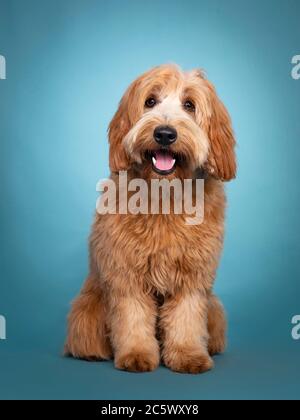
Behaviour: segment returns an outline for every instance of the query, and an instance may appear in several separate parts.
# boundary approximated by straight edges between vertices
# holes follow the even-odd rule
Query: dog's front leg
[[[207,351],[208,341],[207,318],[208,303],[206,295],[197,290],[186,293],[182,293],[168,298],[165,302],[161,310],[161,316],[160,327],[162,331],[163,343],[163,357],[165,365],[176,372],[187,373],[201,373],[210,370],[213,366],[213,362]]]
[[[111,339],[113,345],[115,357],[115,366],[119,369],[135,372],[153,371],[159,364],[160,359],[158,343],[156,339],[156,332],[157,310],[156,304],[151,296],[137,291],[124,294],[124,292],[114,295],[110,305]]]

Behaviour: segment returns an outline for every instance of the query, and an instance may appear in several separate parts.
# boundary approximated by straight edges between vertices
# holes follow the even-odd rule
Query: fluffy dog
[[[119,171],[127,171],[129,180],[139,177],[149,182],[155,178],[204,179],[205,216],[202,224],[190,226],[185,223],[184,214],[116,214],[96,215],[90,239],[90,273],[80,294],[73,304],[69,319],[69,329],[65,352],[73,357],[91,360],[100,360],[114,358],[115,366],[120,369],[139,372],[155,370],[161,361],[175,372],[194,373],[205,372],[213,367],[212,355],[225,351],[226,341],[226,321],[223,307],[212,290],[223,241],[225,201],[223,182],[234,178],[236,173],[235,141],[229,115],[212,85],[199,70],[184,72],[175,65],[163,65],[155,68],[142,75],[129,86],[109,127],[111,179],[118,185]]]

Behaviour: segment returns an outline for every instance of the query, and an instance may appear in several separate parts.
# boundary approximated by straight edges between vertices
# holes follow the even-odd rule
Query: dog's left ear
[[[207,171],[214,177],[223,181],[228,181],[236,177],[236,172],[235,140],[230,117],[227,110],[222,102],[217,95],[214,86],[209,81],[205,80],[209,91],[211,107],[211,114],[208,123],[208,134],[210,142],[210,150],[206,166]]]
[[[126,135],[130,129],[130,122],[128,114],[127,105],[127,99],[128,93],[126,93],[120,102],[119,107],[111,122],[109,126],[108,133],[110,146],[109,155],[109,163],[111,172],[117,172],[129,169],[130,164],[129,159],[127,155],[123,145],[123,140]]]

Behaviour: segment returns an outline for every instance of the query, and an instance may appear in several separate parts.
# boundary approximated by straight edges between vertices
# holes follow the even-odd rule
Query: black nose
[[[168,146],[175,142],[177,138],[177,132],[173,127],[167,126],[159,126],[155,128],[154,133],[154,138],[156,142],[162,146]]]

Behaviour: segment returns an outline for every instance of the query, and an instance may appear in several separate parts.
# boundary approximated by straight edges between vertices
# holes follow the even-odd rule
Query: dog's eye
[[[156,99],[153,97],[149,97],[145,102],[145,106],[148,108],[153,108],[157,103]]]
[[[185,101],[183,105],[185,110],[189,112],[194,112],[195,110],[195,106],[193,102],[189,100]]]

